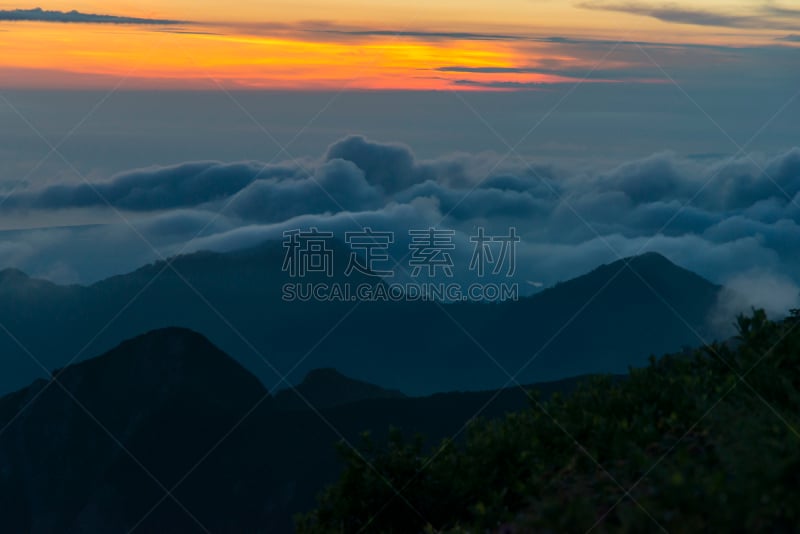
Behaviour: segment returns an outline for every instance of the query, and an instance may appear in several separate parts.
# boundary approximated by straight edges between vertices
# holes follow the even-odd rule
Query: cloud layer
[[[49,228],[0,234],[1,267],[12,266],[63,281],[89,281],[138,266],[157,257],[143,237],[165,255],[202,249],[228,250],[255,245],[266,239],[279,239],[285,229],[315,227],[338,234],[366,226],[398,235],[393,255],[398,259],[408,252],[408,230],[436,227],[456,230],[456,262],[467,265],[473,248],[469,240],[479,225],[498,235],[514,225],[523,239],[519,249],[517,281],[549,285],[622,257],[653,250],[717,282],[738,281],[753,272],[798,284],[800,258],[800,148],[769,156],[759,154],[723,159],[689,159],[665,151],[600,172],[576,171],[548,165],[516,163],[493,154],[456,154],[428,160],[419,160],[407,146],[351,136],[334,143],[320,159],[271,164],[198,162],[130,171],[93,184],[73,183],[13,192],[2,207],[6,217],[24,213],[50,214],[83,211],[106,213],[110,224],[68,228]],[[108,203],[123,213],[136,232],[109,210]]]

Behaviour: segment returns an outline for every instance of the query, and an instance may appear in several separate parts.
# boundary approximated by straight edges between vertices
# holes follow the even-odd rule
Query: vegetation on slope
[[[734,342],[707,346],[691,355],[676,355],[652,360],[647,368],[632,369],[628,380],[592,379],[572,394],[541,401],[532,393],[532,408],[493,422],[475,421],[465,441],[446,441],[430,449],[421,438],[408,442],[398,430],[387,447],[375,447],[366,436],[363,449],[358,453],[341,448],[347,466],[340,479],[321,496],[317,509],[297,520],[299,533],[366,532],[521,532],[762,531],[795,532],[800,524],[800,318],[796,310],[787,321],[773,322],[760,310],[738,320],[739,335]]]

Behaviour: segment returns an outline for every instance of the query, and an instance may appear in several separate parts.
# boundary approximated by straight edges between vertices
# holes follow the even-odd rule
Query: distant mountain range
[[[510,383],[511,374],[520,382],[538,382],[591,373],[620,373],[646,362],[648,354],[658,355],[698,343],[721,288],[653,253],[631,258],[629,270],[621,260],[516,302],[493,303],[371,302],[283,302],[280,289],[289,279],[281,269],[284,252],[281,242],[269,242],[257,248],[229,253],[201,252],[172,259],[172,268],[161,262],[87,286],[62,286],[30,278],[15,269],[0,273],[0,392],[9,392],[43,375],[42,366],[50,369],[103,353],[122,341],[155,329],[177,326],[200,332],[253,373],[270,390],[287,386],[279,374],[294,383],[314,368],[335,368],[351,377],[410,394],[427,394],[439,391],[494,389]],[[365,275],[354,283],[382,283]]]
[[[282,390],[275,397],[275,404],[283,409],[294,409],[307,410],[309,406],[329,408],[350,403],[373,399],[408,399],[406,395],[396,390],[388,390],[366,382],[352,379],[331,368],[310,371],[303,381],[295,387]]]
[[[521,389],[449,394],[412,398],[343,376],[330,368],[311,372],[297,389],[271,396],[257,378],[199,334],[178,327],[155,331],[125,342],[104,355],[60,370],[57,382],[40,380],[0,400],[0,532],[141,532],[292,532],[292,515],[313,508],[315,496],[337,477],[340,467],[333,445],[343,438],[358,446],[360,432],[371,429],[380,443],[391,424],[411,433],[421,432],[436,440],[456,435],[477,412],[489,418],[527,407],[529,400]],[[533,386],[544,395],[573,390],[576,379]]]

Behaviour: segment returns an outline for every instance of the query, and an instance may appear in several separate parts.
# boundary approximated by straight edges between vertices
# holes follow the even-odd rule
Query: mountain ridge
[[[601,372],[622,373],[630,366],[646,364],[646,355],[673,351],[696,343],[718,298],[719,287],[653,253],[629,260],[641,277],[627,269],[615,276],[622,264],[618,261],[528,297],[500,303],[466,302],[283,302],[280,287],[289,279],[282,269],[283,250],[280,242],[270,242],[255,248],[227,253],[196,253],[175,258],[168,269],[162,261],[88,286],[37,286],[37,291],[6,292],[0,302],[0,322],[47,368],[63,367],[66,362],[106,352],[121,341],[158,328],[178,325],[201,333],[251,371],[269,388],[281,382],[284,375],[295,384],[311,369],[333,367],[351,378],[416,395],[445,391],[497,389],[518,373],[517,380],[530,383]],[[14,340],[0,331],[0,392],[16,389],[43,373]],[[373,277],[364,277],[364,282],[381,283]]]
[[[267,393],[255,376],[201,335],[182,327],[156,330],[123,342],[107,353],[62,369],[55,384],[39,380],[26,388],[0,398],[0,500],[4,505],[0,530],[11,532],[125,532],[142,520],[141,531],[202,532],[186,510],[211,532],[292,532],[292,515],[310,509],[318,493],[338,476],[341,467],[333,445],[343,439],[356,444],[364,431],[371,431],[380,443],[387,438],[389,426],[399,426],[411,435],[421,431],[437,439],[453,436],[479,412],[490,419],[529,405],[527,395],[519,388],[494,392],[441,394],[426,398],[388,397],[339,402],[304,410],[283,406]],[[329,381],[340,384],[343,376],[328,369],[312,374],[312,382]],[[548,394],[573,389],[576,383],[542,384]],[[171,499],[162,488],[170,488]]]
[[[17,279],[41,282],[64,288],[78,287],[85,288],[90,288],[104,285],[108,282],[140,274],[158,272],[165,268],[167,263],[172,264],[177,262],[213,259],[222,259],[239,256],[256,255],[260,253],[274,253],[278,250],[281,260],[283,252],[277,249],[278,241],[267,241],[254,247],[224,252],[208,250],[200,250],[171,256],[148,263],[129,271],[112,275],[88,284],[62,284],[43,277],[32,276],[23,270],[13,267],[0,268],[0,284],[6,279]],[[653,251],[649,251],[638,254],[621,258],[610,263],[600,264],[589,271],[566,281],[561,281],[544,288],[539,292],[521,298],[531,298],[547,290],[552,289],[570,281],[604,271],[610,268],[628,263],[632,266],[647,264],[674,267],[701,279],[709,281],[697,274],[676,264],[663,254]]]
[[[312,370],[308,372],[302,382],[291,388],[283,389],[275,394],[274,401],[283,409],[308,409],[309,404],[315,407],[324,407],[328,408],[365,400],[388,399],[404,399],[408,397],[400,391],[387,389],[361,380],[357,380],[344,375],[334,368],[322,368]]]

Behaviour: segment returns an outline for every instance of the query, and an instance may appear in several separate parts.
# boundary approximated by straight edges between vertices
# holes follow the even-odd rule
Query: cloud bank
[[[549,285],[625,256],[654,251],[719,283],[747,275],[751,288],[754,274],[798,286],[800,276],[800,147],[772,155],[756,154],[734,158],[691,159],[665,151],[602,171],[578,171],[540,163],[525,164],[490,153],[474,154],[457,153],[423,161],[404,145],[351,136],[332,144],[320,158],[276,163],[205,161],[135,170],[91,183],[65,183],[10,193],[3,205],[3,217],[39,214],[50,216],[78,211],[107,214],[108,224],[0,232],[0,267],[14,267],[62,281],[89,281],[131,269],[158,257],[140,237],[144,237],[164,255],[207,249],[225,251],[255,245],[267,239],[279,239],[285,229],[316,227],[339,235],[364,226],[394,232],[398,239],[392,256],[399,258],[408,253],[408,230],[436,227],[456,230],[456,262],[467,265],[473,248],[469,240],[479,226],[499,235],[514,226],[523,239],[517,254],[517,280],[528,288],[527,279]],[[123,213],[137,231],[117,219],[107,202]]]

